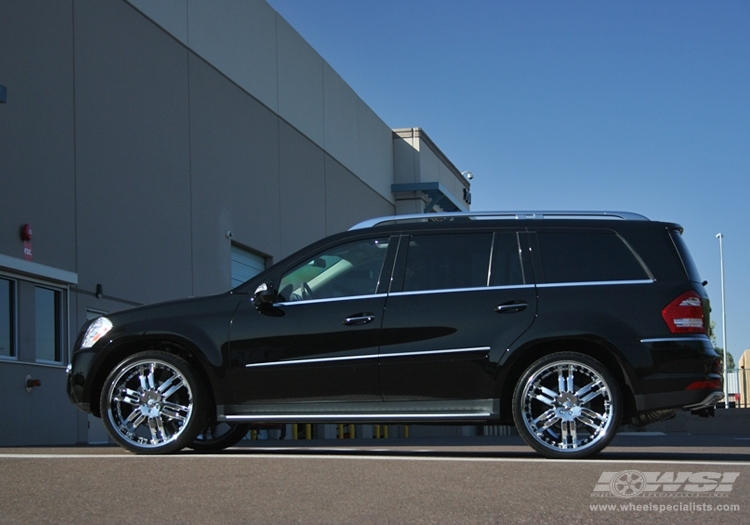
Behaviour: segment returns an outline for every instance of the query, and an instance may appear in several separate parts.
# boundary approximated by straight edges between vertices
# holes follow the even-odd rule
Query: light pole
[[[719,239],[720,259],[721,291],[722,303],[722,325],[723,347],[723,382],[724,400],[725,408],[729,408],[728,395],[728,387],[727,383],[728,379],[727,364],[726,326],[725,292],[724,273],[723,242],[723,233],[718,233],[715,237]]]

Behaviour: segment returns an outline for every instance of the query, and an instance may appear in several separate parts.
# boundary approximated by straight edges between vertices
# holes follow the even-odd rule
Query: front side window
[[[15,356],[15,336],[14,332],[15,318],[14,282],[7,279],[0,279],[0,356],[9,357]]]
[[[407,255],[403,291],[422,291],[484,287],[488,286],[492,240],[492,233],[457,233],[449,234],[411,235]]]
[[[544,278],[547,283],[614,281],[641,280],[648,278],[648,274],[633,252],[615,232],[538,232],[538,239],[540,247]]]
[[[36,346],[36,360],[41,361],[58,362],[62,361],[61,305],[61,291],[38,286],[35,290],[35,324]]]
[[[375,294],[388,247],[389,238],[378,238],[354,241],[325,250],[284,275],[279,286],[279,301],[293,301],[335,298]]]

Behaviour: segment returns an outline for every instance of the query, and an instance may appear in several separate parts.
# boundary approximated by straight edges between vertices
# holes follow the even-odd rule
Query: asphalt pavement
[[[604,452],[589,460],[547,460],[538,456],[517,437],[328,440],[314,441],[251,441],[217,454],[183,453],[157,457],[137,456],[113,446],[0,448],[0,476],[4,489],[0,504],[0,523],[68,524],[199,523],[328,524],[557,523],[750,523],[750,435],[620,434]]]

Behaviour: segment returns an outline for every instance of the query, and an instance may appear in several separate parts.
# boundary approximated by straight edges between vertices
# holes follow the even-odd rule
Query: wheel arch
[[[218,379],[213,373],[209,373],[211,367],[200,348],[190,341],[170,335],[160,334],[154,334],[147,337],[132,338],[119,343],[109,351],[97,367],[95,375],[92,379],[89,395],[91,413],[97,417],[101,417],[99,402],[106,378],[115,367],[130,356],[140,352],[152,350],[166,352],[181,358],[190,364],[194,373],[205,385],[208,396],[209,412],[214,413],[216,404],[216,391]]]
[[[576,352],[592,358],[602,363],[614,377],[620,388],[623,405],[623,421],[636,413],[634,394],[627,374],[623,367],[622,361],[617,357],[617,350],[601,340],[597,340],[583,336],[547,339],[542,341],[534,341],[516,349],[508,360],[500,366],[493,385],[492,397],[500,399],[500,419],[504,422],[513,423],[512,412],[512,400],[515,387],[524,372],[536,361],[546,355],[558,352]]]

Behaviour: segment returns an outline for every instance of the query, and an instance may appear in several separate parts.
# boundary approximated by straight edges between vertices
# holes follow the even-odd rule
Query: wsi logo
[[[630,498],[638,496],[645,497],[680,497],[697,496],[726,497],[732,490],[733,484],[739,476],[740,472],[643,472],[636,470],[626,470],[618,472],[603,472],[594,488],[592,497],[611,497]]]

